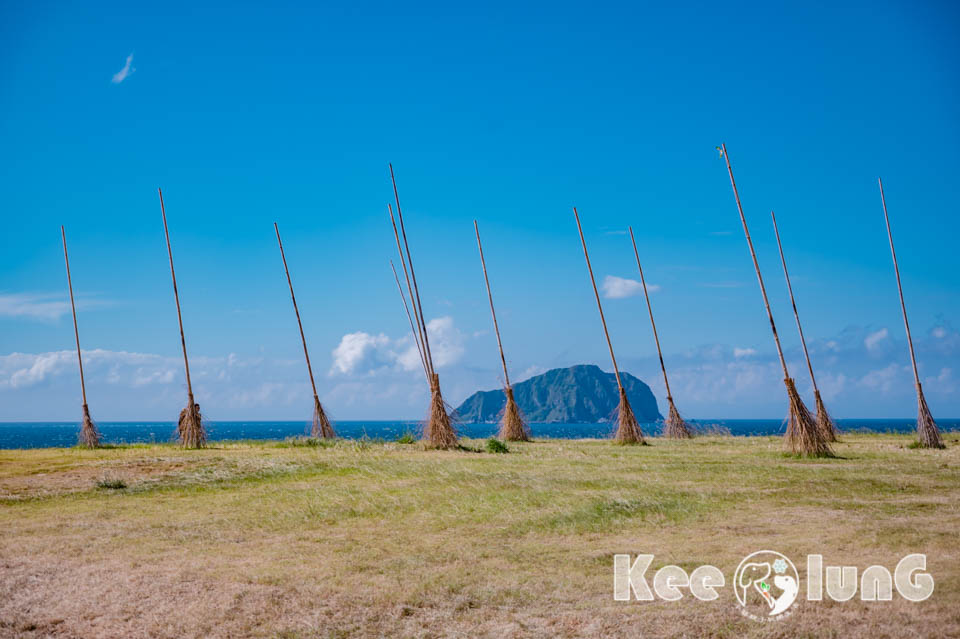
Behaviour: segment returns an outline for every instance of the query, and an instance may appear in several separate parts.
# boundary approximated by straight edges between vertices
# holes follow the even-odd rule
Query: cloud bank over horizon
[[[335,419],[417,419],[427,404],[427,390],[411,335],[392,336],[357,331],[344,335],[332,351],[329,372],[318,377],[318,392]],[[832,338],[812,340],[809,345],[819,386],[829,409],[838,417],[905,417],[915,412],[913,376],[905,340],[896,339],[887,327],[849,327]],[[721,344],[707,344],[664,356],[677,406],[690,418],[776,418],[786,411],[781,366],[774,352]],[[310,387],[303,358],[242,357],[230,352],[223,356],[193,356],[190,361],[195,393],[211,420],[278,419],[308,419]],[[92,349],[83,351],[89,401],[97,420],[172,420],[186,398],[182,356]],[[81,404],[76,354],[72,349],[42,353],[12,353],[0,355],[0,421],[74,419]],[[448,315],[429,321],[431,344],[447,401],[455,406],[475,391],[497,388],[501,381],[489,335],[466,336]],[[922,382],[935,416],[950,417],[960,413],[960,332],[941,322],[915,339]],[[622,368],[648,383],[663,406],[664,388],[656,356],[632,357],[625,352],[620,358]],[[550,362],[507,362],[517,371],[515,383],[552,368],[592,362],[607,371],[610,367],[600,351],[594,361],[559,358]],[[788,366],[807,400],[813,393],[800,346],[787,351]]]

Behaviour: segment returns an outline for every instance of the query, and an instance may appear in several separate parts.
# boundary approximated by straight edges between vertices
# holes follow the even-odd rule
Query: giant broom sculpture
[[[785,439],[788,447],[792,453],[808,456],[832,456],[832,452],[826,440],[799,395],[794,380],[790,377],[777,331],[757,259],[741,204],[725,143],[721,148],[721,153],[725,160],[743,228],[757,276],[784,375],[784,381],[787,391],[789,403],[789,413]]]
[[[504,391],[506,398],[506,402],[500,424],[499,437],[504,440],[511,441],[530,441],[529,430],[515,400],[510,382],[492,297],[477,221],[474,219],[474,224],[483,272],[496,336],[504,374]]]
[[[389,167],[397,208],[397,218],[400,224],[400,234],[393,216],[392,207],[388,207],[402,264],[410,291],[411,305],[418,329],[413,338],[421,340],[419,347],[423,355],[423,362],[431,394],[430,406],[423,436],[430,447],[441,449],[458,448],[458,440],[440,390],[439,377],[434,368],[429,342],[427,327],[423,313],[417,282],[411,256],[392,165],[390,163]],[[400,242],[401,232],[403,237],[403,246]]]
[[[645,296],[647,306],[665,385],[669,407],[668,416],[664,424],[663,435],[669,438],[680,439],[692,438],[693,434],[691,429],[679,414],[673,400],[665,367],[660,344],[644,275],[640,261],[632,226],[629,226],[629,230]]]
[[[100,435],[95,424],[92,419],[89,412],[85,390],[85,384],[77,321],[71,275],[64,227],[61,226],[64,253],[75,333],[82,394],[82,422],[79,437],[79,445],[90,448],[97,448],[100,444]]]
[[[577,209],[573,208],[592,285],[595,295],[602,324],[609,350],[619,391],[619,403],[617,413],[618,426],[615,435],[615,441],[620,444],[626,444],[645,443],[643,433],[630,405],[622,382],[609,335],[587,249]]]
[[[822,400],[814,374],[811,361],[805,340],[786,264],[779,232],[774,212],[771,210],[771,215],[786,282],[799,334],[815,395],[816,409],[817,413],[816,418],[817,425],[827,442],[837,442],[837,430],[834,422],[828,413]]]
[[[185,372],[188,394],[188,404],[180,413],[177,432],[180,443],[185,448],[203,448],[207,440],[199,405],[195,402],[192,387],[183,326],[170,240],[162,195],[162,191],[158,188],[169,260],[178,318],[185,368]]]
[[[282,259],[300,333],[313,394],[314,406],[311,437],[335,438],[335,432],[319,400],[308,352],[306,341],[290,275],[286,260],[282,242],[276,221],[274,224]]]
[[[944,448],[938,427],[930,411],[924,396],[918,372],[918,368],[906,311],[899,271],[883,189],[882,180],[878,179],[891,252],[894,264],[899,295],[915,380],[915,384],[918,400],[918,416],[917,429],[920,446],[926,448]]]

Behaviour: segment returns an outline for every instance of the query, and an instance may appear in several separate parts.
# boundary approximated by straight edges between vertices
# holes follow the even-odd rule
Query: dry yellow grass
[[[835,448],[839,459],[806,460],[783,456],[780,438],[704,437],[682,442],[653,438],[649,447],[621,447],[605,441],[554,441],[510,444],[511,454],[423,450],[420,445],[339,442],[311,447],[252,443],[217,444],[200,451],[159,445],[95,450],[0,451],[0,636],[25,637],[609,637],[943,637],[960,635],[960,447],[956,433],[946,433],[947,450],[909,450],[910,436],[845,434]],[[761,625],[739,616],[729,585],[716,602],[614,602],[612,594],[613,553],[655,553],[654,569],[673,562],[689,570],[705,562],[718,566],[729,579],[742,556],[767,547],[789,555],[804,577],[804,555],[819,551],[828,565],[884,565],[891,569],[905,553],[925,552],[937,587],[931,599],[914,605],[895,594],[891,603],[797,603],[789,620]]]

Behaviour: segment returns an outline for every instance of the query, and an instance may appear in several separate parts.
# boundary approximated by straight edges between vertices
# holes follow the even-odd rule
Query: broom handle
[[[413,316],[416,320],[417,329],[412,333],[424,360],[425,368],[428,379],[428,385],[430,382],[430,376],[432,371],[428,365],[424,350],[424,331],[420,316],[414,303],[414,292],[412,287],[409,273],[400,240],[395,218],[392,209],[392,205],[388,204],[388,209],[392,225],[394,232],[402,267],[404,272],[410,298],[410,302],[413,312]]]
[[[317,392],[306,342],[301,320],[288,267],[286,260],[281,238],[279,232],[277,223],[275,221],[274,226],[288,283],[301,337],[309,375],[314,397],[317,398]]]
[[[639,257],[632,226],[629,226],[629,230],[642,283],[649,315],[658,352],[661,368],[663,375],[668,399],[672,399],[671,393],[663,359],[661,348],[655,323],[650,300],[642,268]]]
[[[417,337],[416,331],[414,328],[414,323],[404,294],[393,262],[391,259],[390,262],[391,268],[395,277],[396,283],[401,296],[403,305],[409,321],[410,326],[417,348],[418,352],[425,375],[428,375],[426,365],[423,352]],[[430,381],[429,376],[428,376],[427,379],[429,385]]]
[[[795,301],[782,247],[781,240],[776,221],[775,214],[772,210],[771,215],[785,277],[798,330],[806,360],[808,369],[815,392],[819,392],[804,336],[797,308]]]
[[[779,357],[784,373],[785,379],[789,379],[789,375],[782,348],[777,331],[757,259],[743,211],[737,188],[735,182],[728,153],[724,144],[722,144],[722,151],[726,164],[733,189],[740,217],[755,268],[772,331],[774,336]]]
[[[486,267],[477,221],[474,219],[474,223],[478,245],[488,296],[492,316],[500,354],[504,372],[506,388],[511,387],[500,335],[497,321]]]
[[[899,295],[904,323],[908,341],[916,386],[920,388],[920,382],[911,334],[903,295],[900,275],[893,241],[889,218],[887,211],[882,183],[882,179],[878,178],[878,181],[891,251],[894,264]]]
[[[427,330],[421,304],[419,292],[412,261],[412,257],[410,252],[404,223],[400,206],[398,193],[392,163],[390,163],[389,167],[391,179],[397,205],[397,215],[399,219],[401,232],[402,232],[407,261],[409,262],[410,272],[416,297],[416,304],[419,314],[426,357],[430,372],[433,374],[434,370],[432,359],[432,353],[429,344]]]
[[[619,389],[622,393],[624,389],[621,380],[619,372],[604,316],[589,257],[578,213],[576,207],[573,207],[578,228],[590,277],[597,303],[610,354],[612,360]]]
[[[61,226],[61,229],[68,282],[74,326],[81,383],[83,405],[86,406],[87,402],[81,352],[80,347],[78,330],[73,291],[72,286],[72,281],[66,243],[64,226]]]
[[[162,190],[158,188],[167,246],[174,292],[178,317],[182,348],[184,357],[186,380],[188,388],[188,394],[190,398],[191,411],[193,407],[193,397],[191,380],[183,327],[182,322],[181,310],[179,300],[170,240],[162,195]]]

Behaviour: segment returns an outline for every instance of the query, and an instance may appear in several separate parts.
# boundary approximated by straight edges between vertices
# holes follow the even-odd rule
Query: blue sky
[[[445,398],[452,403],[499,384],[498,362],[471,222],[479,221],[512,376],[518,379],[557,366],[591,362],[610,368],[570,206],[580,209],[597,277],[637,278],[626,227],[633,224],[644,264],[678,407],[690,417],[779,417],[787,410],[773,345],[718,144],[727,143],[793,375],[810,396],[768,215],[775,208],[813,358],[830,409],[839,417],[909,416],[915,412],[912,380],[876,181],[883,175],[924,384],[935,416],[960,415],[960,271],[956,267],[960,158],[960,10],[949,2],[845,2],[826,9],[803,3],[530,3],[290,3],[254,4],[5,2],[0,10],[0,208],[0,420],[76,418],[80,401],[58,228],[67,228],[92,410],[97,419],[172,419],[186,398],[156,187],[164,189],[198,399],[211,419],[307,418],[310,411],[308,380],[271,223],[280,224],[323,400],[334,419],[416,418],[426,409],[426,389],[408,351],[412,344],[387,261],[396,255],[385,207],[391,196],[387,162],[395,167],[428,318],[433,320]],[[620,364],[663,394],[642,295],[604,299]]]

